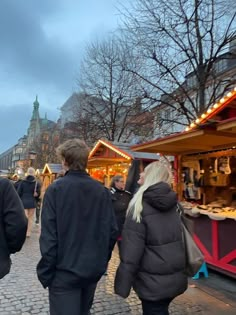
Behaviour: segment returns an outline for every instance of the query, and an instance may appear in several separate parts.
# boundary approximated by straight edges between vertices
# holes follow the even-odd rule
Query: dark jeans
[[[37,202],[36,211],[36,223],[39,223],[40,217],[41,207],[40,202]]]
[[[143,315],[169,315],[168,307],[172,300],[173,299],[163,299],[165,300],[155,301],[150,301],[142,300],[142,303]]]
[[[69,289],[65,289],[49,288],[49,295],[50,315],[90,315],[90,309],[92,305],[97,284],[94,284],[84,288]]]

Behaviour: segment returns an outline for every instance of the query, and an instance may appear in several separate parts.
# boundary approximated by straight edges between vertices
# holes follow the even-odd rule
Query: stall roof
[[[42,172],[42,174],[47,174],[45,173],[49,174],[47,173],[52,174],[56,174],[60,173],[63,169],[61,164],[47,163],[47,165],[46,163]]]
[[[220,100],[220,102],[215,104],[204,114],[182,132],[164,138],[160,138],[155,140],[138,145],[132,147],[132,150],[137,151],[156,152],[163,154],[173,155],[182,154],[192,154],[200,152],[204,152],[218,150],[236,146],[236,87],[234,90],[228,93],[225,97]],[[232,118],[228,118],[226,114],[226,108],[233,113]]]
[[[114,142],[110,142],[102,140],[99,140],[89,154],[88,167],[97,166],[103,166],[116,163],[129,163],[133,159],[156,160],[160,157],[154,153],[142,152],[135,152],[131,150],[131,144],[125,143]]]

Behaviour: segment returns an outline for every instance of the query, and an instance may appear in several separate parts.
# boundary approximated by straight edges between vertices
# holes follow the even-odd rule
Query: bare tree
[[[80,108],[80,120],[84,123],[90,122],[89,128],[93,127],[99,137],[103,137],[111,141],[119,141],[126,140],[128,136],[130,118],[139,112],[143,112],[144,108],[135,101],[140,96],[139,86],[136,75],[130,72],[125,71],[123,65],[129,63],[128,56],[119,42],[115,37],[110,37],[103,41],[90,43],[87,47],[85,57],[81,65],[79,83],[80,89],[85,101],[82,110]]]
[[[210,0],[132,0],[132,9],[120,8],[123,19],[122,30],[122,37],[127,50],[132,56],[135,64],[125,64],[125,70],[137,76],[140,80],[145,98],[149,99],[153,104],[161,105],[162,110],[170,109],[174,114],[170,117],[163,118],[167,121],[179,124],[188,124],[201,114],[235,84],[236,80],[235,72],[229,70],[236,66],[236,44],[235,40],[236,36],[236,12],[230,6],[230,1]]]

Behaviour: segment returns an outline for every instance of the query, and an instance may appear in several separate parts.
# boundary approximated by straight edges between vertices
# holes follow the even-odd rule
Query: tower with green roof
[[[40,123],[39,106],[38,97],[36,94],[36,98],[33,104],[33,109],[32,116],[31,118],[29,127],[27,132],[28,138],[28,142],[29,146],[40,133]]]

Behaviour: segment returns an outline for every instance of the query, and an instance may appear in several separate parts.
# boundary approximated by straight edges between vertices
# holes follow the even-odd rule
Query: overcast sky
[[[116,7],[119,1],[125,4],[126,0],[38,0],[0,0],[0,103],[0,153],[15,144],[20,137],[26,134],[32,112],[34,99],[37,93],[40,106],[40,113],[43,117],[46,111],[49,119],[56,120],[59,116],[59,109],[70,95],[76,90],[76,78],[78,74],[79,61],[83,53],[83,48],[86,42],[98,37],[106,36],[106,34],[117,27],[118,17]]]

